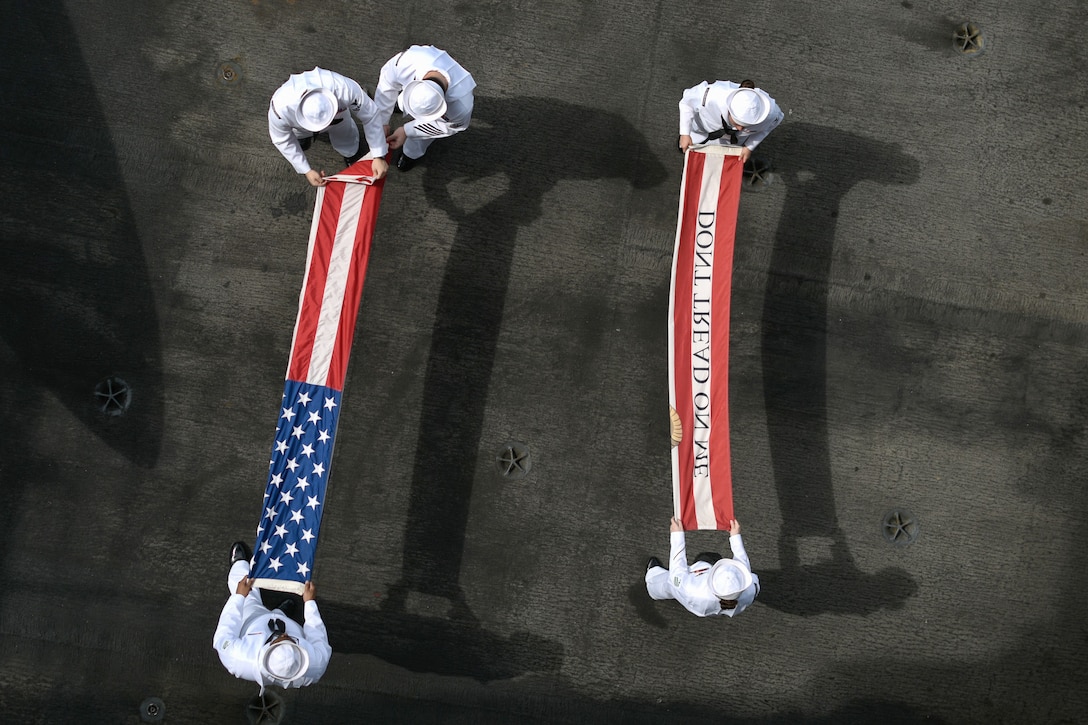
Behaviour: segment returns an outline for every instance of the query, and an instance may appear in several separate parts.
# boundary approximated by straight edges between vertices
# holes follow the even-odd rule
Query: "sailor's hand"
[[[312,580],[306,582],[303,589],[302,598],[304,602],[313,600],[315,597],[315,588],[314,584]]]
[[[252,589],[254,579],[246,577],[241,579],[236,589],[236,593],[244,596],[248,596]]]
[[[315,170],[311,170],[305,173],[306,178],[311,185],[315,187],[323,186],[327,183],[324,178],[324,172],[319,172]]]
[[[391,150],[394,150],[402,147],[406,139],[406,132],[402,126],[387,136],[386,140],[388,145]]]

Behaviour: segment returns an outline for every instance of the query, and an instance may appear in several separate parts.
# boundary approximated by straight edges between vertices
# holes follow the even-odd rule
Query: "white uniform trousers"
[[[359,129],[348,108],[335,115],[333,124],[321,132],[328,133],[330,142],[334,149],[343,157],[350,158],[359,151],[360,137]],[[301,140],[318,135],[304,129],[293,128],[296,138]]]
[[[654,600],[676,599],[675,595],[669,584],[669,570],[659,565],[646,571],[645,580],[648,594]],[[700,560],[688,568],[693,573],[704,572],[712,566]]]
[[[256,616],[263,614],[267,615],[268,611],[264,606],[259,590],[255,586],[246,597],[243,606],[243,620],[247,625]],[[229,571],[227,583],[229,594],[235,594],[240,581],[250,573],[250,563],[244,559],[234,563]]]

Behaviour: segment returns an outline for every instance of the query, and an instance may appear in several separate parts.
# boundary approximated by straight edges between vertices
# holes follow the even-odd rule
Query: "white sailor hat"
[[[749,569],[740,562],[730,558],[721,558],[711,568],[709,573],[711,590],[719,599],[734,600],[753,583],[752,575]]]
[[[769,96],[762,89],[737,88],[726,97],[726,107],[729,114],[737,125],[744,127],[754,126],[765,120],[770,113],[772,102]]]
[[[263,676],[280,684],[286,685],[302,677],[309,667],[309,660],[308,653],[298,644],[290,639],[284,639],[265,646],[260,652],[258,665]]]
[[[413,80],[406,85],[399,96],[398,102],[403,113],[419,121],[430,121],[440,118],[445,114],[447,106],[443,90],[438,82],[433,80]]]
[[[338,103],[335,96],[330,90],[322,88],[316,88],[305,91],[299,102],[298,119],[304,129],[315,133],[325,130],[332,122],[338,111]]]

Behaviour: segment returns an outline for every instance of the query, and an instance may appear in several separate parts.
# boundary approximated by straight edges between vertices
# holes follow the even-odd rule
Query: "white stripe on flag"
[[[362,205],[362,199],[369,187],[362,184],[346,184],[329,262],[329,267],[306,382],[322,386],[326,383],[332,358],[336,347],[336,342],[346,289],[351,272],[354,249]]]
[[[714,221],[707,227],[700,226],[700,233],[705,230],[710,232],[710,248],[706,249],[696,244],[696,248],[709,253],[712,259],[714,242],[717,238],[716,229],[718,201],[724,162],[724,156],[707,154],[705,158],[701,184],[699,214],[708,213]],[[700,528],[715,528],[717,524],[713,496],[713,488],[710,476],[710,466],[706,465],[705,474],[695,474],[693,480],[693,494],[697,522]],[[713,266],[708,277],[697,275],[699,267],[693,269],[692,297],[710,300],[713,292]],[[693,377],[691,395],[694,402],[702,394],[707,401],[713,400],[711,388],[712,375],[708,374],[704,383]],[[706,427],[698,431],[703,440],[710,441],[712,423],[708,423]],[[713,368],[714,359],[708,361],[708,367]],[[708,460],[713,453],[708,444]],[[709,357],[710,345],[705,348]]]

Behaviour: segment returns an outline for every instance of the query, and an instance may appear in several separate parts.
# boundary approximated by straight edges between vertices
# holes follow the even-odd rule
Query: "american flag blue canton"
[[[269,468],[269,476],[263,501],[261,518],[257,528],[251,577],[306,582],[311,578],[331,461],[342,392],[323,386],[287,380]]]

